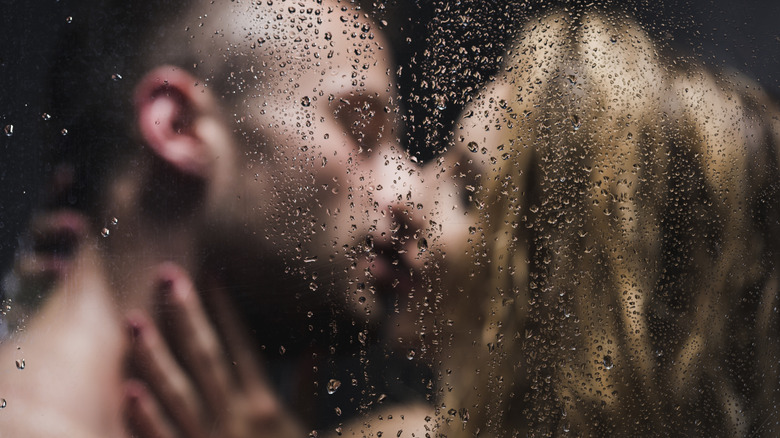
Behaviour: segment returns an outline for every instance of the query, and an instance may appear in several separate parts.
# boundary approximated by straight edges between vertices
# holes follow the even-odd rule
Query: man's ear
[[[135,107],[139,129],[145,142],[157,156],[182,173],[206,180],[210,175],[215,152],[196,125],[201,117],[209,113],[213,106],[209,93],[197,85],[197,80],[187,72],[177,67],[167,65],[156,68],[145,75],[135,89]]]

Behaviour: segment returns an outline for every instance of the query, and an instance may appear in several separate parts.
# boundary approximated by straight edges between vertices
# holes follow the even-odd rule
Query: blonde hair
[[[444,363],[442,429],[448,436],[542,436],[556,435],[589,436],[683,435],[776,436],[779,432],[777,409],[780,351],[778,319],[778,150],[780,127],[778,107],[759,87],[737,75],[714,74],[684,59],[665,57],[637,23],[624,16],[592,13],[547,15],[528,24],[508,55],[502,72],[465,114],[462,142],[490,167],[476,192],[482,221],[485,270],[466,295],[483,305],[459,305],[453,338],[454,351]]]

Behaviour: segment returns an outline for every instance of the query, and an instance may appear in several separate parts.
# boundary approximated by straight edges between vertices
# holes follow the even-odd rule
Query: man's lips
[[[390,283],[393,277],[396,266],[392,266],[392,259],[382,254],[374,254],[369,257],[369,271],[377,284]]]
[[[397,258],[381,252],[372,256],[369,262],[369,270],[374,279],[376,294],[371,317],[380,333],[382,338],[389,342],[388,346],[391,350],[405,354],[411,351],[424,352],[427,346],[422,339],[427,327],[431,322],[428,317],[430,311],[427,307],[426,298],[430,294],[420,272],[407,265],[403,258]]]
[[[377,295],[376,299],[383,308],[381,313],[388,314],[392,313],[394,308],[402,306],[410,300],[410,296],[416,289],[419,282],[415,280],[411,268],[404,263],[403,259],[399,257],[397,253],[389,251],[380,251],[370,256],[369,262],[369,271],[371,274]]]

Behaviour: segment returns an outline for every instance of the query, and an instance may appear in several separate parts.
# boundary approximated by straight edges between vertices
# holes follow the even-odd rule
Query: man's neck
[[[169,205],[161,208],[170,208],[170,218],[165,217],[164,211],[154,215],[148,215],[142,206],[144,197],[148,194],[148,180],[143,176],[129,176],[117,178],[109,193],[110,199],[105,210],[106,219],[111,225],[107,226],[109,233],[100,242],[105,254],[105,265],[110,283],[115,294],[114,299],[123,310],[138,309],[153,313],[156,302],[154,292],[158,265],[166,262],[174,262],[195,276],[199,275],[198,250],[196,217],[176,216],[177,205]]]

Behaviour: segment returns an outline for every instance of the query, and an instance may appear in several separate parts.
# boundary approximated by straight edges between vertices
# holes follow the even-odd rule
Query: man
[[[283,366],[297,363],[310,349],[307,330],[332,343],[322,356],[309,355],[325,372],[309,377],[311,383],[334,382],[326,391],[344,394],[360,383],[354,373],[337,377],[334,363],[350,343],[374,342],[370,323],[377,323],[385,300],[400,321],[384,321],[384,333],[408,350],[409,336],[423,332],[431,306],[425,279],[417,269],[434,262],[435,245],[440,226],[432,216],[435,207],[413,199],[424,187],[417,170],[396,143],[398,135],[396,86],[386,44],[375,25],[356,7],[318,1],[211,4],[205,1],[173,10],[148,12],[147,18],[165,21],[161,28],[137,34],[137,66],[123,72],[116,87],[133,90],[134,125],[124,137],[110,175],[103,183],[97,206],[89,219],[74,226],[61,222],[51,226],[83,236],[72,266],[29,321],[16,321],[21,331],[0,350],[4,362],[25,364],[2,374],[4,406],[0,429],[23,436],[123,436],[122,412],[125,390],[122,363],[127,344],[122,313],[131,308],[154,314],[162,288],[190,311],[195,289],[181,269],[196,274],[195,283],[212,295],[229,292],[242,309],[268,320],[254,329],[264,346]],[[315,322],[334,314],[333,302],[352,304],[327,330]],[[214,361],[219,348],[199,351],[197,342],[187,360]],[[149,333],[141,312],[135,312],[130,321],[136,332]],[[354,397],[381,401],[383,395],[353,388]],[[297,429],[293,422],[282,421],[281,430]],[[99,148],[104,138],[92,138],[89,147]],[[141,150],[129,140],[136,131]],[[91,121],[99,125],[104,114],[96,113]],[[125,102],[109,102],[120,113]],[[300,397],[300,386],[285,392]],[[297,355],[295,360],[285,362],[285,355]],[[211,402],[219,398],[205,391]]]

